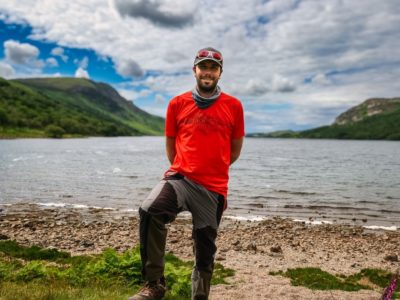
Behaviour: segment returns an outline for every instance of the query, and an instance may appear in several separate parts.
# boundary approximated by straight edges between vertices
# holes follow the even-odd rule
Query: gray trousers
[[[192,274],[192,299],[208,299],[210,288],[210,283],[214,267],[214,260],[216,249],[215,240],[217,236],[217,231],[222,215],[224,207],[224,197],[214,192],[208,190],[185,177],[180,174],[175,174],[161,180],[151,192],[147,198],[142,204],[139,210],[140,216],[140,247],[142,263],[142,275],[146,281],[154,281],[162,279],[164,275],[164,259],[167,231],[165,224],[173,221],[179,212],[188,211],[192,213],[193,227],[192,234],[194,245],[195,262]]]

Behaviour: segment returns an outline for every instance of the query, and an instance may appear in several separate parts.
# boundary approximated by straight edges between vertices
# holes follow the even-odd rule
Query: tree
[[[9,123],[9,119],[6,112],[2,109],[0,107],[0,125],[7,125]]]
[[[45,130],[47,136],[51,138],[62,138],[62,137],[65,132],[66,131],[62,128],[58,126],[54,125],[48,125]]]
[[[81,132],[80,125],[75,119],[69,118],[61,118],[59,122],[60,126],[68,133],[79,133]]]

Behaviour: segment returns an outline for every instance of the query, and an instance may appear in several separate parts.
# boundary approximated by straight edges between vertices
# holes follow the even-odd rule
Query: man
[[[208,299],[216,249],[215,242],[218,227],[226,205],[229,166],[238,159],[242,147],[244,132],[243,110],[240,101],[229,95],[222,92],[217,84],[222,73],[223,63],[222,53],[212,47],[199,50],[194,61],[193,71],[198,85],[193,90],[175,97],[170,102],[167,110],[165,134],[166,138],[166,152],[171,165],[164,177],[152,191],[139,210],[140,218],[140,247],[142,263],[142,273],[147,284],[134,296],[129,300],[162,299],[166,291],[166,285],[164,275],[164,256],[167,232],[165,224],[173,221],[180,211],[191,211],[193,223],[192,235],[194,244],[195,263],[192,274],[192,299]]]

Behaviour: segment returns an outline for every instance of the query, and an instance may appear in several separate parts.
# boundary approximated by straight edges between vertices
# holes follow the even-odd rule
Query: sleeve
[[[176,108],[174,99],[173,99],[169,102],[166,115],[165,128],[165,136],[170,137],[175,137],[176,135],[177,130],[176,119]]]
[[[244,136],[245,135],[244,122],[244,116],[242,104],[239,101],[237,107],[236,105],[235,118],[233,132],[232,138],[234,139],[238,139]]]

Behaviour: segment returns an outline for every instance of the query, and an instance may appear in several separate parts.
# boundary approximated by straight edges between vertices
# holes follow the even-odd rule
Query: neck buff
[[[208,108],[210,106],[215,102],[220,95],[221,94],[221,90],[219,86],[217,84],[217,86],[214,93],[211,97],[207,98],[200,96],[196,86],[192,91],[192,96],[197,106],[202,109]]]

